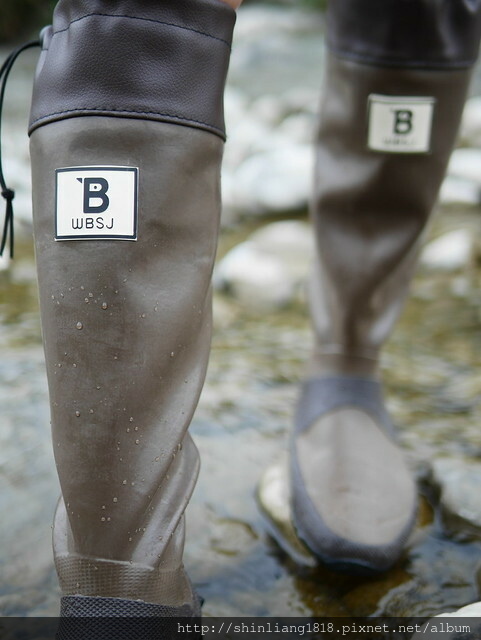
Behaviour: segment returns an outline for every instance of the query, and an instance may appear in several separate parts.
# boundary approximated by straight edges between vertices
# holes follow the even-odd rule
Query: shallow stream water
[[[480,598],[478,576],[481,565],[481,535],[446,532],[440,519],[436,493],[429,481],[429,461],[441,456],[458,455],[481,461],[480,398],[481,392],[481,268],[475,261],[464,270],[451,275],[421,272],[394,336],[386,347],[383,363],[389,405],[423,493],[418,526],[404,557],[392,570],[378,577],[365,578],[336,574],[324,568],[308,569],[298,567],[269,539],[255,503],[256,483],[266,466],[277,459],[286,446],[297,389],[311,341],[306,307],[297,305],[278,312],[258,314],[225,297],[215,295],[215,334],[207,382],[191,429],[203,458],[201,477],[188,513],[188,538],[185,561],[193,581],[205,600],[204,615],[314,615],[318,616],[353,615],[425,616],[456,608]],[[50,550],[51,521],[59,489],[50,444],[48,403],[38,313],[34,261],[27,215],[21,218],[16,260],[9,269],[0,273],[0,534],[0,614],[7,616],[56,616],[59,596]],[[284,74],[293,84],[306,81],[306,59],[313,60],[310,77],[314,77],[321,54],[317,34],[303,31],[302,38],[281,40],[239,46],[239,59],[233,62],[233,82],[257,90],[266,83],[270,64],[273,91]],[[28,108],[29,82],[34,56],[27,54],[18,70],[12,96],[25,107],[16,110],[14,98],[8,103],[7,116],[12,124],[3,144],[11,160],[7,166],[20,193],[20,208],[28,206],[28,160],[26,143],[20,136]],[[480,237],[480,210],[444,210],[438,213],[431,233],[464,226]],[[248,234],[255,224],[246,223],[222,234],[219,255]],[[245,66],[257,60],[260,77],[251,83]],[[272,54],[283,49],[281,57]]]

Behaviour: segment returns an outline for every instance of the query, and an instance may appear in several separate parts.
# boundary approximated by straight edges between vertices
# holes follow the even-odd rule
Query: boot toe
[[[308,426],[298,429],[292,442],[291,457],[291,497],[293,522],[299,537],[321,561],[337,569],[366,572],[387,570],[399,557],[414,522],[416,510],[416,492],[414,483],[403,456],[388,434],[389,430],[375,412],[354,402],[352,396],[323,413]]]

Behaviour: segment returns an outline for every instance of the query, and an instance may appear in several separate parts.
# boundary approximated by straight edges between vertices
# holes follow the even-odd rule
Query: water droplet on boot
[[[105,302],[103,302],[101,306],[103,310],[106,310],[108,308],[108,304]]]
[[[80,417],[80,415],[81,415],[79,411],[76,411],[75,413],[76,417]]]
[[[81,322],[77,322],[76,327],[79,330],[83,329],[83,324]]]

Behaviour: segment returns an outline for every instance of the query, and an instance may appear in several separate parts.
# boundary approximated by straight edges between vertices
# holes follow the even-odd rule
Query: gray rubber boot
[[[236,13],[219,0],[117,0],[59,0],[51,27],[46,30],[34,88],[30,128],[33,178],[34,226],[43,333],[51,406],[53,444],[62,493],[54,523],[54,556],[63,595],[62,616],[199,615],[199,602],[183,569],[184,512],[195,484],[199,465],[197,449],[187,432],[203,384],[210,345],[211,321],[211,275],[216,247],[220,208],[219,171],[224,141],[223,92]],[[145,602],[145,613],[139,613],[139,601]]]
[[[377,374],[378,355],[400,312],[416,262],[420,239],[434,204],[456,136],[472,68],[477,56],[481,18],[481,3],[464,0],[332,0],[328,10],[328,58],[318,136],[316,184],[312,210],[319,253],[311,285],[311,305],[316,344],[299,405],[291,450],[292,513],[297,533],[317,557],[337,568],[384,571],[398,559],[416,518],[415,486],[403,457],[394,442],[391,424],[385,410]]]

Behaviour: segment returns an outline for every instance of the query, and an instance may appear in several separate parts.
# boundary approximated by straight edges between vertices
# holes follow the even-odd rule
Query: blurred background
[[[478,68],[463,118],[458,147],[452,158],[409,302],[383,357],[388,403],[422,493],[418,525],[404,557],[389,573],[367,579],[334,574],[323,568],[299,568],[269,539],[255,502],[256,483],[267,466],[282,457],[289,432],[297,390],[311,342],[304,286],[314,248],[307,214],[313,158],[312,148],[322,80],[324,24],[323,3],[313,0],[264,3],[247,0],[238,17],[226,98],[227,140],[222,178],[224,198],[223,225],[215,274],[215,327],[209,377],[191,430],[204,460],[201,478],[188,513],[186,565],[205,602],[204,615],[347,615],[424,616],[452,610],[481,598],[481,330],[481,252],[480,248],[481,156],[481,86]],[[48,402],[40,331],[32,237],[27,121],[37,51],[28,51],[18,60],[8,85],[2,128],[2,146],[7,183],[15,189],[16,258],[0,262],[0,616],[56,616],[59,596],[50,550],[51,521],[59,489],[50,444]],[[34,0],[2,0],[0,15],[0,61],[13,46],[33,36],[47,23],[53,2]]]

